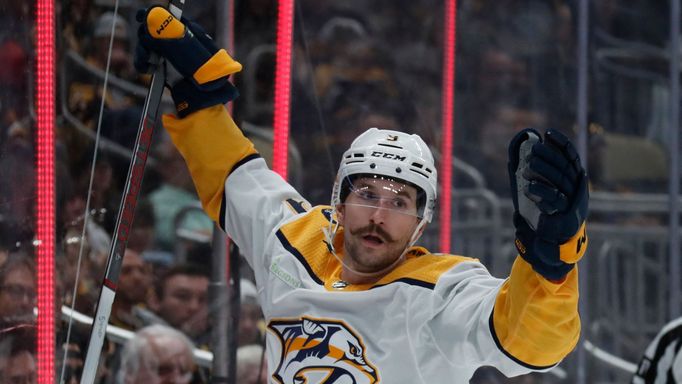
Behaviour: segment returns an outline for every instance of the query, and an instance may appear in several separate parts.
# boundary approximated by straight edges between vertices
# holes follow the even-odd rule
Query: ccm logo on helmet
[[[406,161],[406,157],[395,154],[385,152],[377,151],[373,151],[370,155],[370,156],[390,159],[394,159],[400,161]]]

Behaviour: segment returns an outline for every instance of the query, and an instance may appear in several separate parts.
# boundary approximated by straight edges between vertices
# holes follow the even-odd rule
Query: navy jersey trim
[[[320,285],[324,285],[324,282],[315,273],[304,257],[288,240],[280,229],[276,234],[279,240],[286,250],[290,252],[305,268],[311,278]],[[374,285],[368,289],[373,289],[382,287],[397,283],[403,283],[433,290],[436,284],[412,278],[406,277],[405,278],[401,278],[388,282],[384,284]]]
[[[435,284],[428,282],[412,278],[406,277],[388,282],[384,284],[373,285],[370,289],[373,289],[382,287],[387,286],[394,283],[405,283],[409,285],[417,286],[425,288],[432,290],[435,288]]]
[[[225,232],[225,227],[226,207],[227,203],[225,190],[223,190],[223,194],[220,207],[218,225]],[[247,156],[236,163],[229,172],[228,176],[231,174],[241,166],[250,161],[259,158],[261,158],[260,154],[256,153]]]
[[[290,198],[286,200],[286,201],[293,210],[297,213],[304,213],[308,211],[306,209],[300,201]]]
[[[286,250],[290,252],[305,268],[308,273],[313,280],[320,285],[324,285],[324,283],[314,272],[311,267],[307,262],[302,254],[291,244],[281,230],[278,230],[276,234],[279,240]]]
[[[496,345],[501,352],[513,361],[520,365],[530,369],[537,370],[542,370],[554,367],[556,364],[549,365],[545,366],[538,366],[529,364],[517,358],[504,349],[499,340],[496,334],[494,327],[494,322],[493,320],[494,308],[491,312],[489,319],[489,326],[491,334]]]
[[[218,225],[224,232],[225,230],[225,226],[226,208],[226,204],[227,204],[225,191],[223,191],[223,195],[221,201],[219,216]]]
[[[250,161],[259,158],[261,158],[260,154],[256,153],[247,156],[242,159],[235,164],[230,171],[229,174],[231,174],[241,166]]]

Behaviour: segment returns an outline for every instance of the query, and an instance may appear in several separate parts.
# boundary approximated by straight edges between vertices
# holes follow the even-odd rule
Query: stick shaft
[[[123,259],[134,217],[134,212],[137,205],[145,167],[151,144],[154,126],[157,120],[165,83],[165,74],[162,61],[158,60],[159,64],[154,72],[149,90],[146,97],[130,164],[115,227],[101,291],[99,296],[82,374],[81,384],[90,384],[94,383],[111,310],[115,297],[118,281]],[[169,7],[174,16],[179,19],[182,14],[185,0],[171,0]]]

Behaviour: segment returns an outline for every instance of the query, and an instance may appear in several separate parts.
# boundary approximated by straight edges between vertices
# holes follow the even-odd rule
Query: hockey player
[[[250,141],[244,137],[222,105],[237,95],[226,77],[242,68],[223,50],[218,50],[200,27],[186,20],[176,20],[161,6],[139,12],[140,30],[136,65],[143,71],[150,51],[165,57],[181,77],[169,85],[178,116],[164,116],[163,124],[186,161],[206,212],[235,240],[255,272],[259,296],[267,325],[267,367],[271,383],[467,383],[479,366],[494,366],[507,376],[551,369],[575,347],[579,334],[577,262],[586,250],[587,178],[573,145],[557,131],[549,131],[543,136],[532,130],[521,131],[511,142],[509,167],[515,211],[516,245],[520,253],[507,280],[494,278],[477,259],[451,255],[436,255],[414,244],[434,214],[437,189],[436,167],[429,149],[419,136],[373,128],[360,135],[343,156],[332,192],[331,206],[313,207],[277,174],[268,169]]]

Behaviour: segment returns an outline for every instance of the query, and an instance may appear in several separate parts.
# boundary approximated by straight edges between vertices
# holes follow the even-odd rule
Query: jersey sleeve
[[[579,338],[581,325],[578,310],[578,270],[577,266],[559,283],[549,281],[537,274],[527,262],[518,256],[509,277],[502,286],[496,296],[493,312],[490,321],[491,332],[498,348],[511,359],[522,365],[534,370],[541,370],[550,368],[557,364],[575,348]]]
[[[203,207],[209,217],[218,223],[235,242],[258,276],[269,261],[264,251],[268,237],[281,222],[300,213],[301,209],[291,209],[310,206],[285,180],[269,169],[252,144],[242,133],[222,105],[198,111],[182,119],[169,115],[163,115],[163,123],[171,138],[186,162]]]
[[[577,273],[575,268],[561,285],[549,282],[536,273],[523,259],[517,257],[508,280],[493,278],[482,264],[475,262],[461,263],[440,278],[434,292],[437,299],[432,303],[433,316],[428,322],[429,337],[443,357],[454,365],[493,366],[509,377],[536,371],[542,371],[550,369],[560,362],[575,346],[579,337],[580,325],[577,308]]]

